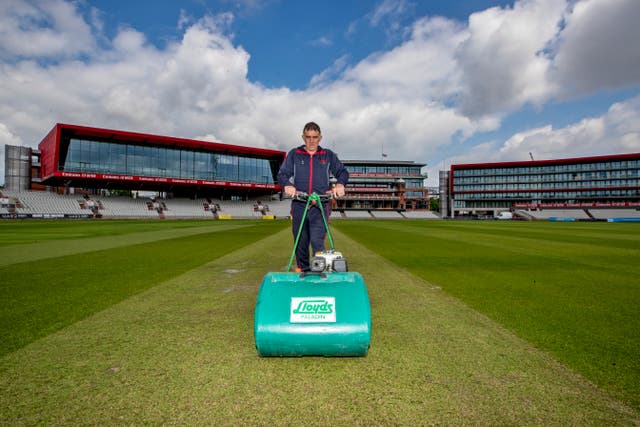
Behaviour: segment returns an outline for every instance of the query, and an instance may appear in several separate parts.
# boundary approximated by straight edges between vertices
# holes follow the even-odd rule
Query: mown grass
[[[167,224],[171,224],[170,229],[180,229],[203,226],[204,221],[170,221],[166,222],[154,220],[111,220],[98,222],[86,221],[3,221],[0,225],[0,247],[7,245],[37,243],[52,240],[67,240],[77,238],[92,238],[100,236],[109,236],[129,234],[133,232],[145,232],[163,230],[168,229]],[[216,224],[210,221],[206,224]]]
[[[640,227],[636,224],[589,223],[451,222],[344,221],[335,223],[337,228],[375,252],[434,284],[500,323],[540,348],[549,351],[561,361],[635,408],[640,408],[640,293]]]
[[[61,329],[142,291],[282,229],[286,225],[277,221],[266,224],[254,221],[234,224],[197,221],[146,222],[130,221],[111,222],[62,222],[58,223],[18,222],[0,224],[0,235],[13,235],[0,240],[0,254],[7,250],[6,258],[11,258],[12,252],[26,243],[30,253],[24,256],[35,261],[17,262],[0,266],[0,355],[4,355],[53,332]],[[142,232],[150,242],[132,245],[126,237],[134,234],[138,237]],[[71,251],[73,255],[57,256],[54,248],[46,242],[54,238],[59,251],[65,253]],[[112,235],[119,236],[119,242],[114,242]],[[101,244],[109,248],[100,250]]]
[[[282,230],[148,289],[0,358],[0,425],[31,424],[56,425],[66,424],[265,425],[626,425],[640,424],[640,416],[549,356],[435,286],[336,231],[337,246],[347,254],[352,268],[362,273],[369,290],[373,315],[372,347],[366,358],[258,358],[253,343],[253,311],[259,284],[266,271],[285,269],[292,238],[289,230]]]

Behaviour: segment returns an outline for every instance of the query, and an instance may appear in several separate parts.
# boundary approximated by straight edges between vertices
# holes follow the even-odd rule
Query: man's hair
[[[303,133],[309,131],[316,131],[320,134],[322,133],[318,124],[314,122],[310,122],[304,125]]]

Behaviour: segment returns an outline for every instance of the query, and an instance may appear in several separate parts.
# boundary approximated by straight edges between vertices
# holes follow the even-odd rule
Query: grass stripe
[[[234,250],[283,228],[286,224],[251,222],[239,227],[197,227],[184,230],[167,230],[163,233],[158,231],[147,237],[156,239],[160,236],[165,239],[95,251],[8,265],[0,267],[0,275],[3,279],[0,288],[0,355],[8,353],[38,339],[166,280]],[[74,241],[57,240],[61,247],[60,252],[64,253],[62,246],[66,244],[73,248]],[[139,236],[135,232],[131,242],[135,243]],[[170,239],[171,234],[185,236]],[[102,237],[107,240],[106,247],[111,241],[111,237]],[[94,246],[101,247],[100,242],[95,241]],[[127,236],[122,242],[130,242]]]
[[[267,270],[282,270],[287,264],[292,234],[285,230],[158,285],[0,359],[0,389],[4,390],[0,424],[117,424],[292,425],[560,425],[627,425],[640,423],[638,413],[614,400],[588,382],[484,316],[472,310],[429,283],[335,231],[338,248],[348,255],[351,268],[362,272],[371,296],[373,319],[372,349],[366,358],[310,358],[258,359],[252,339],[253,311],[259,282]]]
[[[100,224],[96,223],[84,224],[79,229],[63,227],[59,230],[55,230],[55,224],[32,224],[27,228],[23,227],[21,223],[12,223],[13,227],[0,227],[2,234],[11,236],[3,240],[5,244],[0,243],[0,267],[6,265],[99,250],[108,249],[192,235],[245,227],[247,223],[227,223],[196,221],[177,221],[161,224],[157,220],[152,223],[128,221],[120,221]]]
[[[587,224],[583,225],[542,223],[421,222],[407,227],[399,222],[340,222],[337,227],[376,252],[436,285],[540,347],[551,352],[560,360],[636,408],[640,408],[640,320],[637,314],[640,298],[639,268],[637,260],[640,256],[640,229],[633,224]]]
[[[214,221],[194,220],[131,220],[110,219],[106,220],[47,220],[25,221],[0,221],[0,229],[2,233],[0,237],[0,247],[11,244],[34,243],[50,240],[63,240],[71,238],[84,238],[128,234],[134,229],[139,232],[146,231],[153,231],[166,229],[168,224],[173,228],[185,228],[202,226],[204,224],[221,224]]]

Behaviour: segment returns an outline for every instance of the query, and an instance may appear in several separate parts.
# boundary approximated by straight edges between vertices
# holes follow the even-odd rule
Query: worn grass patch
[[[640,423],[638,414],[494,322],[447,295],[439,287],[421,279],[336,232],[339,248],[348,254],[352,270],[363,273],[371,298],[373,319],[372,346],[367,358],[258,358],[253,344],[253,311],[259,284],[266,271],[285,269],[292,237],[289,230],[285,230],[157,285],[0,359],[0,388],[3,392],[0,424],[114,424],[303,425],[515,425],[626,425]]]
[[[489,316],[540,348],[549,351],[561,361],[636,408],[640,408],[640,285],[640,228],[638,224],[584,223],[444,221],[337,221],[336,227],[379,254],[459,298],[471,307]]]

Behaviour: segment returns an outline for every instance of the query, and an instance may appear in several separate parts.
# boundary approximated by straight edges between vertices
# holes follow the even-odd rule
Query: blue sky
[[[372,1],[196,0],[159,2],[98,0],[7,0],[0,3],[0,144],[36,146],[54,124],[60,122],[287,150],[300,142],[302,124],[313,119],[323,127],[324,145],[336,150],[343,159],[379,159],[383,148],[390,158],[428,163],[429,185],[436,185],[439,171],[453,163],[528,160],[530,152],[539,159],[640,152],[640,27],[640,2],[636,0],[536,0],[502,1],[382,0]],[[4,158],[0,159],[0,180],[4,180]]]
[[[464,20],[473,12],[497,5],[510,5],[512,1],[461,0],[456,1],[428,0],[409,2],[389,2],[391,9],[386,16],[374,17],[376,10],[384,2],[359,0],[353,1],[240,1],[171,1],[153,5],[153,14],[148,14],[149,2],[139,2],[102,0],[89,3],[104,12],[103,18],[108,26],[108,35],[113,37],[120,25],[128,25],[143,31],[150,41],[160,48],[165,45],[167,40],[179,38],[182,32],[176,29],[177,18],[182,15],[197,19],[201,16],[229,12],[234,13],[233,38],[235,43],[244,47],[251,55],[248,78],[252,81],[271,87],[285,86],[291,89],[304,89],[315,74],[331,65],[337,57],[348,55],[351,63],[355,63],[376,52],[389,49],[401,43],[404,37],[403,32],[418,16],[438,15]]]

